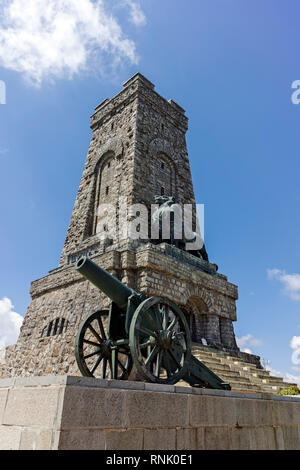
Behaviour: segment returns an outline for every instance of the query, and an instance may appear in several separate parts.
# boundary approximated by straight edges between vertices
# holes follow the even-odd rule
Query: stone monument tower
[[[138,72],[124,84],[122,90],[114,98],[105,100],[97,106],[91,118],[92,137],[59,265],[46,276],[33,282],[31,286],[32,301],[27,311],[18,341],[15,345],[6,348],[6,360],[0,371],[0,376],[60,374],[79,374],[74,355],[74,342],[78,327],[83,317],[108,305],[108,299],[74,270],[74,263],[81,255],[86,254],[105,269],[136,290],[151,295],[162,295],[170,298],[181,307],[189,322],[194,342],[236,356],[242,357],[244,361],[257,363],[258,358],[239,351],[236,342],[233,327],[236,316],[237,287],[227,281],[227,277],[217,272],[217,265],[209,263],[205,247],[195,253],[184,249],[174,243],[143,237],[138,240],[123,235],[124,221],[124,208],[139,204],[149,208],[160,195],[162,202],[171,197],[176,204],[196,206],[185,137],[188,126],[188,120],[183,109],[172,100],[167,101],[155,91],[154,85]],[[114,218],[114,237],[109,231]],[[109,212],[109,206],[114,208],[114,214]]]

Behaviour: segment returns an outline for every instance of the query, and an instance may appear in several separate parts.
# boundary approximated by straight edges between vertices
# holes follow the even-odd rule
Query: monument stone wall
[[[155,91],[154,85],[138,73],[125,83],[121,92],[111,99],[106,99],[97,107],[91,118],[92,137],[64,245],[58,267],[44,277],[33,282],[30,291],[32,299],[25,316],[18,341],[15,345],[7,347],[0,368],[0,377],[26,375],[60,374],[80,374],[74,359],[74,341],[80,322],[85,316],[108,306],[108,299],[74,270],[74,263],[83,253],[130,287],[149,295],[163,295],[175,301],[183,309],[191,328],[193,341],[201,343],[204,339],[207,345],[224,351],[260,366],[258,357],[241,353],[236,345],[233,324],[236,320],[237,287],[228,281],[226,276],[218,273],[217,266],[200,256],[196,256],[167,243],[153,243],[148,240],[134,240],[122,237],[123,220],[121,211],[124,200],[129,205],[136,203],[145,204],[149,209],[156,195],[166,195],[174,197],[179,204],[195,204],[195,199],[185,137],[188,126],[188,120],[183,109],[172,100],[167,101]],[[116,208],[114,224],[116,236],[112,239],[105,235],[110,224],[110,213],[98,209],[108,204]]]

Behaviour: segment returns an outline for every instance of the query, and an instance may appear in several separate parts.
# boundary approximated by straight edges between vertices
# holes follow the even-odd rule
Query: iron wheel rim
[[[134,313],[130,327],[129,335],[131,355],[135,366],[140,375],[146,380],[154,383],[173,384],[182,379],[187,372],[189,362],[191,355],[191,341],[190,334],[187,322],[182,312],[176,304],[167,298],[159,297],[150,297],[141,303]],[[163,315],[162,305],[166,309]],[[163,369],[168,377],[163,377],[164,374]],[[167,373],[168,366],[171,368]],[[148,317],[150,312],[152,317]],[[164,315],[167,319],[162,319]]]
[[[99,310],[88,316],[81,322],[75,341],[75,355],[77,364],[80,371],[83,376],[93,377],[100,379],[113,379],[124,380],[128,379],[130,373],[132,368],[132,360],[129,353],[129,349],[125,347],[117,347],[108,335],[103,322],[103,317],[108,318],[109,310]],[[88,351],[88,346],[95,349]]]

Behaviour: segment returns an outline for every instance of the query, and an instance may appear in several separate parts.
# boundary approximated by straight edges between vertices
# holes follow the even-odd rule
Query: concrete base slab
[[[76,449],[135,450],[148,449],[152,450],[255,449],[300,449],[300,398],[275,396],[265,394],[241,393],[203,389],[159,385],[153,386],[142,382],[103,380],[73,376],[45,376],[0,380],[0,449],[26,449],[53,450]]]

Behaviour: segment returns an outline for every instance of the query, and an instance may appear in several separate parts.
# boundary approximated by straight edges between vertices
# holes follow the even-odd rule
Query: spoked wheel
[[[188,362],[191,356],[191,342],[189,330],[185,317],[177,305],[168,299],[160,297],[150,297],[140,304],[133,316],[131,323],[129,337],[131,354],[135,365],[138,371],[145,380],[158,383],[166,383],[171,384],[175,383],[183,377],[187,371],[188,366]]]
[[[80,325],[75,344],[75,356],[79,369],[83,376],[88,376],[105,379],[115,379],[124,380],[128,379],[132,366],[132,360],[130,356],[129,348],[125,346],[116,346],[113,341],[109,338],[107,331],[108,315],[108,310],[100,310],[86,317]]]

